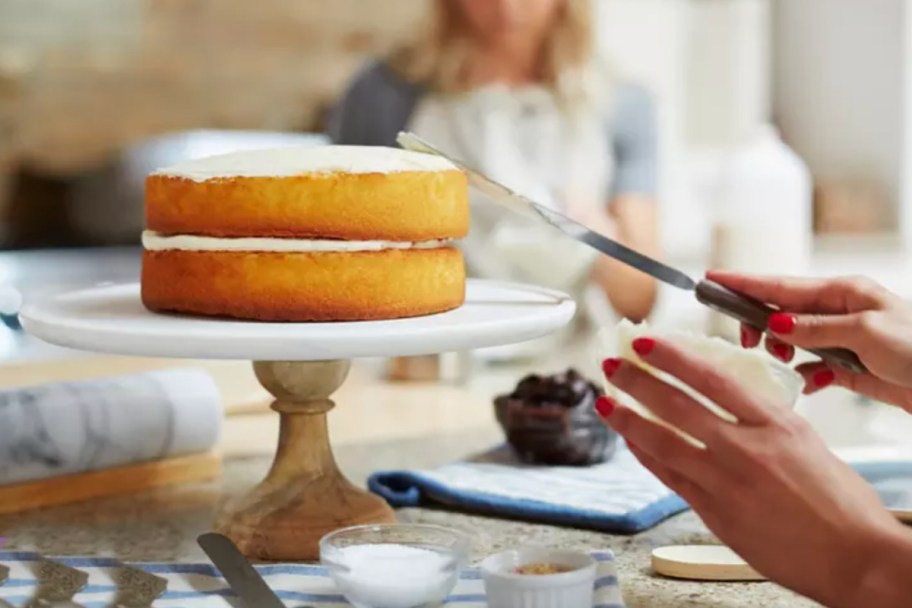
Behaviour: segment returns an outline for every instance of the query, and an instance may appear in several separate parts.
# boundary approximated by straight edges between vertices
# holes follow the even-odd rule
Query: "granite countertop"
[[[141,494],[99,500],[0,517],[0,536],[8,538],[6,549],[36,550],[47,555],[103,555],[130,561],[205,561],[194,539],[211,528],[212,517],[225,499],[243,493],[264,477],[272,458],[260,455],[227,458],[222,478],[215,482],[165,488]],[[400,520],[436,523],[466,530],[474,539],[474,558],[478,559],[506,547],[529,544],[590,550],[607,548],[615,551],[625,600],[629,608],[754,607],[812,606],[816,605],[770,583],[697,583],[664,579],[650,574],[649,555],[652,548],[666,544],[714,542],[694,513],[683,513],[638,536],[622,536],[426,509],[400,509]],[[335,451],[340,467],[355,482],[362,485],[372,471],[416,466],[433,467],[491,447],[502,438],[495,426],[483,431],[453,430],[441,421],[441,425],[452,430],[419,438],[337,444]],[[6,271],[5,280],[28,296],[104,280],[133,280],[138,266],[138,250],[127,249],[95,252],[39,252],[32,255],[0,254],[0,270]],[[76,357],[78,353],[52,347],[0,326],[0,356],[8,362],[45,361]],[[500,377],[492,373],[488,384],[474,391],[484,396],[472,412],[489,412],[489,395],[514,383],[519,372],[511,368]],[[574,359],[564,351],[556,362],[540,363],[542,369],[558,369]],[[684,315],[697,306],[691,301],[689,307],[673,303],[669,306]],[[339,392],[349,390],[348,399],[357,400],[356,388],[351,381]],[[387,400],[401,404],[401,394],[390,394]],[[596,364],[588,352],[579,360]],[[73,260],[62,272],[58,261]],[[343,422],[338,411],[329,419]],[[470,411],[462,408],[460,418],[469,416]],[[467,394],[460,394],[459,399],[469,403]]]
[[[131,561],[206,561],[195,542],[196,535],[208,530],[214,513],[225,498],[241,493],[260,480],[271,462],[268,457],[229,458],[221,481],[162,489],[135,496],[118,497],[0,517],[0,536],[8,537],[7,549],[34,550],[50,555],[104,555]],[[631,537],[418,508],[399,510],[400,520],[440,524],[464,530],[474,538],[474,560],[504,548],[525,544],[581,549],[612,549],[616,555],[624,598],[629,608],[744,607],[816,606],[771,583],[695,583],[659,578],[649,571],[649,553],[655,547],[671,543],[701,543],[714,541],[696,516],[690,512],[675,516],[649,531]],[[335,451],[340,467],[355,482],[363,485],[371,471],[409,466],[435,466],[463,456],[468,451],[482,451],[500,439],[495,428],[485,432],[460,433],[414,440],[343,446]]]

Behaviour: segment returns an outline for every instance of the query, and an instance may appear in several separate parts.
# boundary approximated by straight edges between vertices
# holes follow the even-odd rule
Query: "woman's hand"
[[[794,346],[813,348],[842,347],[855,351],[871,373],[857,374],[819,362],[799,365],[796,369],[805,377],[807,394],[833,384],[842,386],[878,400],[894,404],[912,413],[912,306],[891,292],[871,281],[863,278],[807,279],[760,277],[711,271],[707,276],[710,280],[775,306],[783,311],[771,316],[766,341],[766,350],[787,363],[794,357]],[[746,347],[758,346],[763,336],[754,328],[742,327],[742,344]]]
[[[898,573],[912,567],[912,535],[888,514],[874,490],[848,466],[833,456],[804,420],[781,404],[763,403],[721,371],[701,359],[663,341],[639,337],[633,347],[648,364],[673,375],[738,418],[737,424],[721,419],[680,390],[660,380],[628,362],[610,358],[603,366],[607,379],[670,424],[704,443],[705,449],[695,447],[670,430],[644,418],[628,408],[603,397],[596,406],[607,422],[624,436],[636,458],[668,486],[682,496],[702,518],[711,531],[762,574],[779,583],[833,607],[877,606],[882,608],[912,605],[912,577]]]

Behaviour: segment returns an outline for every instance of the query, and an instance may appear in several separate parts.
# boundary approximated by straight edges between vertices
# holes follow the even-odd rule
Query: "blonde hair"
[[[391,66],[409,80],[426,84],[436,91],[447,93],[458,93],[470,89],[467,66],[472,57],[475,44],[470,33],[464,16],[454,0],[437,0],[430,15],[431,21],[418,38],[393,52],[389,60]],[[591,0],[565,0],[545,40],[538,72],[540,82],[564,101],[579,101],[590,93],[588,73],[596,62],[592,28],[593,8]]]

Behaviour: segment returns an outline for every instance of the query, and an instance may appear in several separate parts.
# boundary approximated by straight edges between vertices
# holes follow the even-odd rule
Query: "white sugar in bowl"
[[[321,562],[326,566],[340,593],[356,608],[427,608],[441,604],[453,589],[463,568],[468,563],[469,539],[459,532],[438,526],[415,524],[391,524],[350,527],[328,534],[320,542]]]

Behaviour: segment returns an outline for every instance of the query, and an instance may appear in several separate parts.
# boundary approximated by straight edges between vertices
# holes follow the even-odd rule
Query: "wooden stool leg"
[[[317,362],[254,362],[254,369],[259,381],[277,399],[271,407],[280,414],[280,432],[276,456],[267,477],[247,495],[230,503],[217,519],[216,530],[230,537],[248,557],[270,560],[315,560],[319,558],[319,539],[327,533],[346,526],[373,523],[395,522],[395,513],[381,498],[357,488],[342,475],[335,462],[328,437],[326,415],[335,405],[328,397],[345,381],[351,362],[345,360]]]

